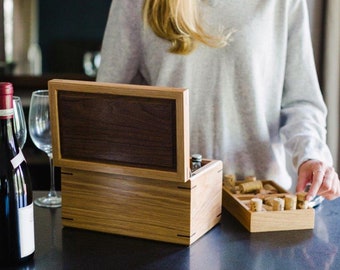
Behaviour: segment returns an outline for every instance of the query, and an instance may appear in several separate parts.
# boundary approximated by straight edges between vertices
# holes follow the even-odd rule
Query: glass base
[[[308,203],[308,206],[312,208],[315,208],[322,204],[322,203],[324,199],[325,198],[319,195],[316,195],[315,197],[311,199]],[[309,182],[305,188],[305,192],[308,192],[310,188],[311,184]]]
[[[34,200],[34,204],[40,207],[51,208],[57,208],[61,207],[62,203],[62,201],[61,197],[57,196],[44,196],[46,197],[41,197]]]
[[[312,200],[308,202],[308,206],[315,208],[319,206],[323,202],[324,198],[324,197],[318,195],[316,196],[312,199]]]

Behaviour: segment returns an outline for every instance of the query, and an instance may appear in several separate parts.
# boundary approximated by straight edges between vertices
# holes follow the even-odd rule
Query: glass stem
[[[50,167],[50,190],[48,194],[48,197],[56,197],[57,195],[57,193],[55,189],[55,176],[54,171],[53,158],[53,154],[51,153],[46,154],[48,155]]]

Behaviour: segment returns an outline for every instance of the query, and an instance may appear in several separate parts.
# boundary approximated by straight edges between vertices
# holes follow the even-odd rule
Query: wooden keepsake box
[[[226,181],[223,182],[223,207],[233,215],[248,231],[253,232],[285,231],[291,230],[314,229],[315,210],[311,207],[307,207],[306,209],[284,210],[280,211],[275,211],[268,206],[266,209],[263,205],[262,210],[258,212],[251,209],[250,200],[254,198],[258,198],[262,200],[261,203],[275,198],[279,198],[284,199],[287,195],[291,197],[289,193],[273,181],[262,181],[262,186],[268,185],[275,188],[267,194],[263,194],[255,192],[257,194],[246,193],[242,194],[242,193],[235,192],[234,187],[229,185],[231,184]],[[237,181],[236,186],[243,182]]]
[[[188,245],[192,244],[220,221],[222,204],[222,162],[217,160],[203,160],[202,167],[193,173],[190,168],[189,137],[189,102],[187,89],[62,80],[50,80],[49,84],[51,112],[53,151],[55,166],[61,167],[62,203],[62,222],[64,226]]]

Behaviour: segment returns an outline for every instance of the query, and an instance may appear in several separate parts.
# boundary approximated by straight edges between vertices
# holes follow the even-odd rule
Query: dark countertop
[[[34,260],[31,264],[12,269],[115,269],[187,269],[202,270],[229,269],[300,269],[339,269],[340,263],[340,200],[325,201],[316,210],[315,229],[310,230],[258,233],[250,233],[232,216],[224,209],[221,223],[189,247],[153,241],[62,227],[61,222],[61,209],[47,209],[35,207],[36,252]],[[43,192],[34,192],[34,196],[41,196]]]

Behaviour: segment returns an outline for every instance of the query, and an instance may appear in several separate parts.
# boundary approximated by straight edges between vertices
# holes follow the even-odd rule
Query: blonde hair
[[[199,12],[198,0],[145,0],[143,10],[143,17],[144,23],[149,25],[156,35],[171,42],[171,45],[169,50],[171,53],[182,54],[188,54],[194,50],[198,42],[200,42],[211,47],[215,47],[216,48],[226,46],[228,37],[221,34],[211,35],[203,28],[201,18]]]

